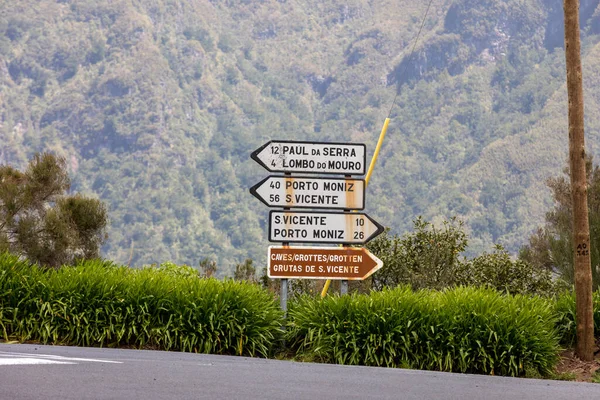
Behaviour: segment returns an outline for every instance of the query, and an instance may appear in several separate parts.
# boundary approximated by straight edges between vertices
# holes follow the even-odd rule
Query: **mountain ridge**
[[[103,255],[120,263],[138,265],[168,261],[195,265],[205,257],[217,261],[223,274],[230,274],[234,265],[249,257],[263,264],[266,254],[266,207],[248,195],[248,189],[268,174],[249,158],[250,152],[272,139],[367,143],[368,160],[373,153],[381,125],[390,111],[391,123],[367,196],[367,212],[399,233],[410,228],[417,214],[437,223],[454,215],[464,219],[471,238],[470,254],[490,249],[492,243],[501,243],[514,253],[542,220],[552,201],[544,179],[560,174],[566,162],[566,93],[564,89],[564,57],[558,39],[562,34],[562,2],[554,0],[433,0],[414,56],[410,52],[428,4],[407,0],[396,2],[286,0],[282,1],[218,1],[117,0],[103,4],[82,0],[25,0],[5,5],[0,20],[0,162],[23,167],[34,151],[50,150],[68,158],[74,189],[107,201],[112,225]],[[581,2],[586,101],[586,140],[591,154],[599,155],[598,76],[593,67],[599,60],[600,1],[586,0]]]

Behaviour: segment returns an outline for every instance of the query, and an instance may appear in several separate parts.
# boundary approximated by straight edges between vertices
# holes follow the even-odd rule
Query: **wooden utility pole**
[[[592,278],[590,254],[590,242],[587,195],[584,136],[584,111],[581,58],[580,47],[579,0],[564,0],[565,40],[566,69],[568,97],[569,143],[570,170],[573,213],[573,241],[576,302],[577,336],[576,354],[581,359],[587,361],[593,360],[594,354],[594,346],[592,288]]]

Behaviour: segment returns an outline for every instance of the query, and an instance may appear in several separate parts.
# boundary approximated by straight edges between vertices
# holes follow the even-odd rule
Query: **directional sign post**
[[[365,189],[367,180],[350,178],[357,175],[364,175],[366,170],[366,146],[362,144],[294,141],[280,141],[274,140],[265,144],[253,152],[250,157],[271,172],[285,173],[287,176],[269,176],[250,189],[251,194],[270,207],[283,207],[282,211],[271,211],[269,215],[269,241],[283,243],[282,247],[269,247],[269,278],[281,278],[280,295],[281,309],[287,311],[287,280],[291,278],[327,279],[326,288],[330,279],[340,279],[340,293],[347,293],[349,280],[363,280],[382,267],[383,263],[365,248],[289,247],[288,243],[307,243],[364,244],[383,232],[384,227],[364,213],[349,213],[350,210],[363,210],[365,206]],[[341,175],[346,177],[333,178],[304,176],[290,176],[294,173]],[[342,210],[347,212],[289,211],[293,208],[329,209]]]
[[[269,242],[290,242],[352,244],[364,244],[380,234],[384,231],[384,227],[363,213],[305,212],[281,211],[270,211]]]
[[[312,247],[270,246],[268,254],[268,277],[273,278],[279,278],[288,279],[292,278],[309,279],[361,280],[365,279],[383,266],[383,262],[365,248],[337,247]]]
[[[366,154],[366,146],[362,144],[330,143],[287,141],[270,141],[252,153],[251,157],[270,172],[299,173],[335,174],[350,175],[361,175],[365,174]]]
[[[250,189],[251,193],[268,206],[273,207],[298,208],[316,208],[362,210],[365,206],[365,183],[363,179],[328,178],[299,177],[269,176]]]

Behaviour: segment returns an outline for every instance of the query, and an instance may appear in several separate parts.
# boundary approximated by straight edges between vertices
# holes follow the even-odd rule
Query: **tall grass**
[[[575,292],[565,292],[557,298],[555,305],[555,311],[558,317],[557,330],[561,338],[561,343],[566,346],[573,346],[576,341],[576,311]],[[594,331],[597,338],[599,336],[600,328],[600,291],[593,292],[593,309]]]
[[[33,341],[44,343],[92,346],[120,346],[268,357],[282,336],[283,315],[272,295],[255,284],[199,278],[194,272],[173,266],[137,270],[100,261],[90,261],[57,270],[41,269],[8,254],[0,254],[0,337],[6,340]],[[290,302],[285,335],[288,349],[303,358],[332,363],[395,367],[518,376],[528,371],[536,371],[542,375],[551,373],[558,358],[559,342],[570,345],[575,339],[574,297],[566,294],[556,301],[537,297],[504,295],[494,290],[461,287],[442,291],[427,290],[413,291],[408,286],[369,294],[317,299],[306,296]],[[596,327],[600,325],[600,296],[595,293]]]
[[[72,267],[66,266],[58,270],[42,270],[5,253],[0,256],[0,326],[3,339],[30,340],[46,343],[92,346],[127,346],[209,353],[268,356],[280,334],[282,314],[274,298],[258,286],[246,283],[206,279],[184,274],[179,275],[155,268],[136,270],[100,261],[88,261]]]
[[[434,370],[520,376],[532,368],[543,374],[550,374],[558,358],[559,340],[555,330],[555,314],[551,303],[541,298],[503,295],[491,289],[459,288],[439,292],[427,290],[414,292],[406,286],[371,294],[327,298],[322,301],[304,297],[290,305],[288,330],[286,340],[301,356],[318,361],[345,364],[413,368]]]

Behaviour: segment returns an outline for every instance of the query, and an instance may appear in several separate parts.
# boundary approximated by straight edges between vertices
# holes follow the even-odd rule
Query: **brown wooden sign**
[[[268,253],[268,277],[275,278],[291,279],[290,278],[345,280],[364,280],[383,266],[383,262],[365,248],[339,247],[311,247],[289,246],[270,246]]]

